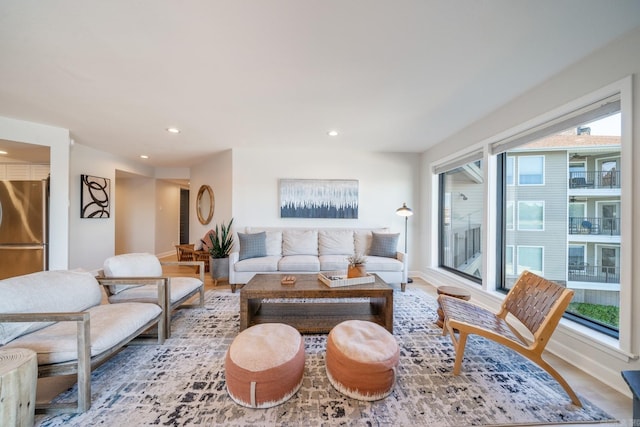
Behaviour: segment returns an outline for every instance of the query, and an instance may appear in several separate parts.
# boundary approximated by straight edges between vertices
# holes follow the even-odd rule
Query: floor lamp
[[[405,248],[404,252],[407,253],[407,231],[408,217],[409,217],[413,215],[413,211],[405,205],[407,203],[403,203],[402,207],[401,207],[396,210],[396,214],[405,218]],[[407,280],[408,283],[413,283],[413,279],[409,278]]]

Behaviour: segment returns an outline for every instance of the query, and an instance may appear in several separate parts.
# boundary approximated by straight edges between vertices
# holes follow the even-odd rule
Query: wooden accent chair
[[[468,334],[476,334],[492,340],[516,351],[537,364],[551,375],[564,389],[575,405],[582,406],[580,400],[562,376],[542,358],[543,351],[573,296],[573,291],[525,270],[504,299],[500,311],[496,314],[464,300],[440,294],[438,298],[445,316],[443,335],[448,331],[456,351],[456,357],[453,374],[459,375]],[[514,318],[531,333],[532,338],[526,339],[510,322]]]
[[[194,244],[183,244],[179,245],[175,245],[176,249],[177,261],[180,262],[185,262],[192,261],[196,262],[201,261],[204,263],[204,271],[208,273],[210,266],[209,268],[210,253],[206,250],[196,250]],[[199,267],[196,267],[196,273],[199,273]]]

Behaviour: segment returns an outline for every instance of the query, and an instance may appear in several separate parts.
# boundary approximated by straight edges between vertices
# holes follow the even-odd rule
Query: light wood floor
[[[620,423],[598,424],[604,426],[616,426],[620,427],[633,426],[632,413],[632,399],[622,394],[566,362],[546,352],[545,359],[560,372],[576,392],[601,408],[620,421]],[[46,401],[75,382],[73,378],[52,380],[51,379],[39,380],[38,385],[38,401]],[[231,289],[227,281],[218,281],[216,285],[208,272],[205,276],[205,289]],[[174,275],[193,274],[193,267],[186,267],[170,266],[165,268],[165,274]],[[422,289],[431,295],[436,296],[435,288],[421,279],[415,278],[413,283],[406,286],[415,287]],[[175,261],[175,256],[162,259],[169,261]]]

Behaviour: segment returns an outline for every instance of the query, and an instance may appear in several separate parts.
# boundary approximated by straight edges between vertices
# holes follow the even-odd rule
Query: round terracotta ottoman
[[[380,325],[368,321],[354,320],[348,320],[337,325],[331,330],[327,339],[326,360],[326,370],[329,381],[340,392],[355,399],[369,401],[378,400],[386,397],[392,392],[396,376],[396,368],[399,358],[399,347],[393,335]]]
[[[302,383],[305,360],[304,345],[304,340],[296,329],[288,325],[277,323],[269,323],[252,326],[241,332],[234,340],[227,351],[225,363],[226,386],[229,396],[238,404],[252,408],[267,408],[281,404],[293,396],[298,390]]]

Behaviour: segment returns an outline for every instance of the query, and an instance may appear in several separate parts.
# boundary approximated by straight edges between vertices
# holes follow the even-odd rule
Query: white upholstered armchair
[[[160,262],[156,256],[148,253],[130,253],[111,257],[105,260],[102,273],[98,279],[105,287],[109,303],[132,302],[159,302],[158,286],[153,283],[164,281],[168,308],[165,312],[166,332],[166,339],[171,335],[171,313],[178,308],[204,307],[204,265],[202,261]],[[171,277],[163,275],[162,265],[190,265],[199,266],[199,278],[193,277]],[[192,297],[199,293],[198,304],[184,304]]]

